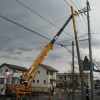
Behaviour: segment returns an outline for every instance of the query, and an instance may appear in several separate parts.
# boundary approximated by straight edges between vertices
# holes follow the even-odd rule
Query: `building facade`
[[[8,83],[11,84],[13,84],[18,85],[19,83],[19,78],[22,73],[28,70],[27,69],[27,68],[15,65],[5,63],[1,65],[0,68],[0,76],[4,76],[8,79]],[[9,71],[9,77],[7,74]]]
[[[46,89],[51,87],[52,86],[56,87],[56,75],[58,71],[50,66],[44,64],[40,64],[38,68],[37,74],[34,80],[33,79],[33,84],[32,85],[35,89],[36,90],[41,89],[46,90]],[[30,80],[31,80],[31,79],[30,78]]]
[[[37,69],[36,68],[37,73],[32,83],[32,87],[36,89],[34,90],[38,89],[40,90],[41,88],[44,89],[50,88],[52,86],[56,87],[56,74],[58,71],[50,66],[44,64],[40,64]],[[11,84],[19,85],[20,83],[19,79],[20,75],[26,71],[27,71],[27,68],[15,65],[9,64],[4,63],[4,65],[3,63],[0,67],[0,76],[6,76],[6,78],[10,78],[7,80],[9,80],[8,83]],[[31,76],[28,81],[29,81],[28,84],[30,81],[32,77],[33,77],[35,72],[31,75]],[[9,77],[7,75],[8,71],[10,73]]]
[[[68,83],[72,84],[73,82],[72,78],[73,80],[72,76],[73,77],[72,73],[57,73],[57,85],[58,87],[63,85],[64,84]],[[75,87],[80,89],[81,87],[81,83],[80,74],[78,73],[74,73],[74,84],[77,86]],[[90,73],[84,73],[84,85],[88,83],[90,87]]]

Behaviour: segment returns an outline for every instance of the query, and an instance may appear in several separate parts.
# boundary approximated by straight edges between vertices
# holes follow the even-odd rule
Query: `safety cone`
[[[58,100],[62,100],[61,95],[60,93],[59,96]]]

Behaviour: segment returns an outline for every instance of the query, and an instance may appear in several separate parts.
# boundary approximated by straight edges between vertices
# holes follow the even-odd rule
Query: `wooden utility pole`
[[[75,15],[75,13],[72,6],[71,9],[72,13],[72,17],[74,30],[75,35],[74,33],[75,37],[76,45],[78,60],[79,68],[80,73],[81,85],[81,94],[82,100],[85,100],[85,96],[84,87],[84,77],[82,76],[84,76],[83,72],[83,68],[81,64],[80,54],[78,42],[77,35],[78,32],[76,30],[76,26],[74,17]]]

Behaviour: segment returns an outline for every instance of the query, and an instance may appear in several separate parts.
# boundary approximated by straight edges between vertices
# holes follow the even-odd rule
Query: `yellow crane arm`
[[[55,36],[49,44],[45,46],[45,47],[42,51],[37,58],[30,67],[24,75],[24,79],[27,80],[30,78],[30,77],[35,71],[39,65],[43,60],[44,58],[50,50],[51,49],[52,49],[54,43],[57,39],[66,26],[68,24],[72,17],[72,15],[70,15],[70,16],[63,26],[62,27]],[[31,84],[34,79],[36,75],[35,73],[34,78],[31,79]],[[29,82],[29,84],[30,84],[30,83]]]
[[[26,80],[33,74],[31,73],[35,73],[34,72],[38,66],[43,60],[44,58],[53,46],[54,45],[50,43],[46,46],[45,47],[42,51],[34,62],[27,71],[24,75],[24,79]]]
[[[72,13],[68,19],[62,27],[55,36],[49,44],[45,46],[45,47],[34,62],[33,63],[24,75],[24,79],[27,80],[32,76],[32,77],[28,84],[28,88],[26,90],[25,85],[21,84],[20,83],[20,87],[15,89],[18,91],[16,92],[17,96],[16,100],[18,100],[19,97],[20,99],[20,93],[22,95],[23,93],[23,96],[28,93],[29,94],[30,94],[32,90],[33,89],[29,86],[32,86],[32,83],[37,73],[38,68],[39,64],[43,61],[44,58],[50,50],[51,48],[52,50],[53,46],[54,43],[57,39],[61,33],[72,18],[73,22],[73,25],[75,34],[77,34],[75,22],[74,18],[75,14],[73,9],[71,6],[71,9]],[[30,92],[27,91],[31,90]]]

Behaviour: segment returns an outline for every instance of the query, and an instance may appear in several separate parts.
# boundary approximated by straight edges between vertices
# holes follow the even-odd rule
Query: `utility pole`
[[[75,100],[75,96],[74,92],[75,94],[75,90],[74,77],[74,41],[72,41],[72,65],[73,71],[72,69],[73,76],[72,74],[73,79],[72,77],[73,87],[73,89],[72,100]]]
[[[76,30],[76,26],[74,17],[75,15],[75,13],[72,6],[71,8],[72,14],[72,18],[73,22],[74,32],[76,44],[77,53],[78,59],[79,69],[80,73],[81,85],[81,96],[82,100],[85,100],[85,96],[84,87],[84,80],[83,67],[81,64],[80,54],[78,42],[77,35],[78,32]]]
[[[87,3],[87,13],[88,27],[88,31],[89,45],[89,51],[90,65],[90,74],[91,88],[91,100],[95,100],[94,95],[94,85],[93,74],[93,70],[92,57],[92,53],[91,42],[91,38],[90,25],[90,18],[89,14],[90,6],[88,0],[87,0],[86,5]]]

